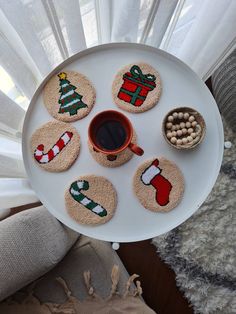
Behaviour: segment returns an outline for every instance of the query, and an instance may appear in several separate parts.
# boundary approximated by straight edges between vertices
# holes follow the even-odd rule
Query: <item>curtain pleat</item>
[[[139,11],[140,5],[140,0],[120,0],[113,2],[112,14],[112,18],[113,22],[112,29],[111,41],[121,42],[125,41],[126,42],[135,42],[137,38],[139,18],[140,10]]]
[[[100,44],[104,43],[108,43],[111,41],[111,37],[112,17],[112,11],[113,1],[111,0],[95,0],[96,13],[98,29],[98,36],[99,42]]]
[[[70,0],[70,2],[63,0],[54,0],[53,2],[55,6],[62,31],[68,49],[69,55],[74,54],[86,48],[86,43],[81,16],[80,6],[78,0]]]
[[[29,98],[32,97],[36,87],[36,82],[35,78],[30,70],[24,62],[17,52],[17,47],[13,47],[9,41],[0,33],[0,63],[3,67],[9,74],[17,85],[20,90]]]
[[[0,181],[0,210],[19,206],[31,203],[37,202],[38,198],[35,193],[30,186],[28,180],[26,179],[21,179],[1,178]]]
[[[50,55],[46,54],[52,49],[50,47],[52,43],[49,39],[51,30],[46,24],[47,20],[46,19],[45,12],[42,5],[40,0],[37,0],[33,2],[24,2],[20,0],[8,1],[0,0],[0,7],[2,11],[5,15],[9,22],[14,28],[22,41],[34,62],[37,66],[42,76],[45,76],[52,68],[53,64],[49,60]],[[58,48],[56,46],[53,50]],[[47,45],[48,49],[46,50]]]
[[[58,49],[60,52],[62,59],[65,59],[69,57],[69,54],[67,46],[63,35],[62,30],[56,11],[55,7],[52,0],[43,0],[41,2],[44,8],[46,14],[48,18],[49,24],[52,30]]]
[[[22,156],[21,145],[20,141],[17,141],[17,139],[9,138],[0,135],[0,144],[1,142],[0,151],[0,177],[18,177],[22,178],[27,177],[24,167]]]
[[[0,133],[2,132],[7,133],[14,136],[18,133],[21,132],[25,112],[22,108],[0,91]]]
[[[151,35],[147,38],[146,43],[153,46],[158,47],[159,47],[161,43],[165,33],[167,29],[173,14],[176,8],[176,6],[178,2],[178,0],[160,0],[153,24],[153,26],[151,30]]]
[[[197,17],[191,29],[188,33],[177,55],[182,60],[188,64],[198,75],[206,80],[221,62],[223,62],[224,58],[216,62],[220,56],[227,56],[224,52],[228,50],[229,44],[233,48],[236,43],[236,0],[207,0],[203,4]]]

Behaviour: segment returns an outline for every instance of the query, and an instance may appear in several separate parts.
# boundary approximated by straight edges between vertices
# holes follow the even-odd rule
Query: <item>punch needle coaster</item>
[[[103,224],[109,221],[114,215],[117,204],[117,195],[115,189],[110,181],[105,178],[101,176],[89,175],[85,176],[82,176],[72,182],[68,188],[65,193],[65,202],[67,211],[70,216],[80,224],[90,225],[94,225]]]
[[[44,103],[48,111],[55,119],[66,122],[70,122],[78,120],[88,115],[92,108],[95,102],[96,95],[95,90],[88,78],[82,74],[77,72],[69,71],[66,70],[55,75],[49,80],[44,88],[43,93],[43,97]]]
[[[159,100],[161,93],[161,81],[159,73],[151,66],[145,63],[135,63],[126,66],[119,71],[116,75],[112,87],[112,93],[114,101],[118,107],[129,112],[138,113],[144,112],[150,109],[156,105]]]
[[[60,172],[66,170],[71,167],[71,166],[79,155],[80,147],[80,137],[76,129],[72,126],[66,123],[57,121],[52,121],[43,125],[34,132],[31,138],[31,146],[32,156],[37,164],[45,170],[52,172]]]
[[[133,179],[133,185],[134,191],[136,195],[140,202],[145,208],[155,212],[167,212],[171,210],[177,206],[181,200],[183,195],[184,189],[184,179],[182,174],[180,170],[177,165],[170,161],[162,157],[160,158],[155,158],[144,162],[137,170]]]

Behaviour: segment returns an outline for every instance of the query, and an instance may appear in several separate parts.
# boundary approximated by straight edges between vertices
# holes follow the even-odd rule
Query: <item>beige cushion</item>
[[[61,260],[77,239],[79,235],[63,225],[56,219],[42,206],[27,210],[12,216],[0,222],[0,301],[49,271]]]
[[[84,300],[87,296],[87,292],[83,278],[83,272],[89,270],[91,271],[92,283],[96,293],[104,298],[110,294],[111,284],[111,271],[114,264],[118,265],[120,269],[120,278],[118,288],[122,294],[129,276],[117,254],[112,248],[110,243],[97,240],[82,236],[81,236],[69,252],[59,264],[51,271],[43,277],[43,279],[38,282],[34,289],[36,298],[37,296],[41,302],[50,302],[61,303],[66,301],[66,297],[64,291],[55,279],[58,277],[62,277],[66,282],[73,295],[79,300]]]
[[[66,302],[57,304],[55,303],[43,303],[30,293],[25,300],[20,303],[10,300],[0,303],[0,313],[15,314],[15,313],[28,314],[48,314],[52,313],[69,314],[77,314],[81,313],[88,314],[128,314],[126,313],[135,314],[152,314],[156,313],[152,310],[141,300],[140,295],[142,292],[141,286],[139,281],[137,281],[137,287],[131,292],[130,287],[134,279],[138,277],[137,275],[132,275],[128,280],[126,284],[125,294],[117,294],[117,284],[119,283],[120,273],[118,265],[114,265],[111,274],[111,280],[110,293],[108,298],[104,299],[97,295],[91,282],[91,271],[84,272],[84,281],[87,288],[88,295],[86,299],[82,302],[75,297],[74,297],[67,284],[63,279],[59,278],[58,280],[66,296]]]

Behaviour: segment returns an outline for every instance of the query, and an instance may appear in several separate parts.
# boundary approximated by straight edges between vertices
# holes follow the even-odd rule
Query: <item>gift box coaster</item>
[[[75,220],[79,223],[89,225],[94,225],[103,224],[110,220],[114,215],[117,204],[117,194],[115,189],[111,182],[105,178],[101,176],[89,175],[85,175],[87,176],[82,176],[75,180],[71,184],[65,193],[65,203],[68,214]]]
[[[44,103],[48,111],[55,119],[60,120],[66,122],[70,122],[75,121],[84,117],[88,115],[92,108],[95,102],[96,94],[95,90],[88,78],[82,74],[77,72],[69,71],[58,73],[58,75],[53,76],[47,83],[44,88],[43,93],[43,97]]]
[[[95,151],[93,147],[89,141],[88,140],[88,144],[89,150],[92,156],[96,162],[105,167],[109,167],[111,168],[121,166],[121,165],[126,163],[127,162],[133,157],[134,153],[128,148],[123,151],[114,157],[113,156],[107,157],[105,154]],[[137,137],[136,133],[133,134],[132,143],[137,144]]]
[[[117,106],[122,109],[127,111],[137,113],[146,111],[150,109],[156,105],[159,100],[161,93],[161,81],[159,73],[151,66],[145,63],[137,63],[128,65],[123,68],[117,73],[113,82],[112,89],[112,93],[113,99]]]
[[[80,137],[76,129],[72,125],[62,122],[56,121],[52,121],[43,125],[38,129],[34,132],[31,138],[31,149],[32,155],[37,164],[45,170],[53,172],[60,172],[66,170],[71,167],[71,166],[79,155],[80,147]]]
[[[180,170],[177,165],[170,161],[162,157],[160,158],[154,158],[150,160],[146,161],[140,165],[135,174],[133,180],[133,185],[134,191],[136,195],[140,202],[145,208],[155,212],[167,212],[171,210],[177,206],[181,200],[183,195],[184,189],[184,179],[182,174]]]

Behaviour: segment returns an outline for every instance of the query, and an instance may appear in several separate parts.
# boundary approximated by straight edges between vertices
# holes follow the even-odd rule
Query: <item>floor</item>
[[[135,273],[139,274],[143,290],[143,298],[150,307],[159,314],[193,314],[193,311],[188,302],[176,286],[175,281],[175,274],[157,255],[155,246],[151,244],[151,240],[149,240],[139,242],[120,244],[120,248],[117,252],[120,258],[124,264],[129,274]]]

